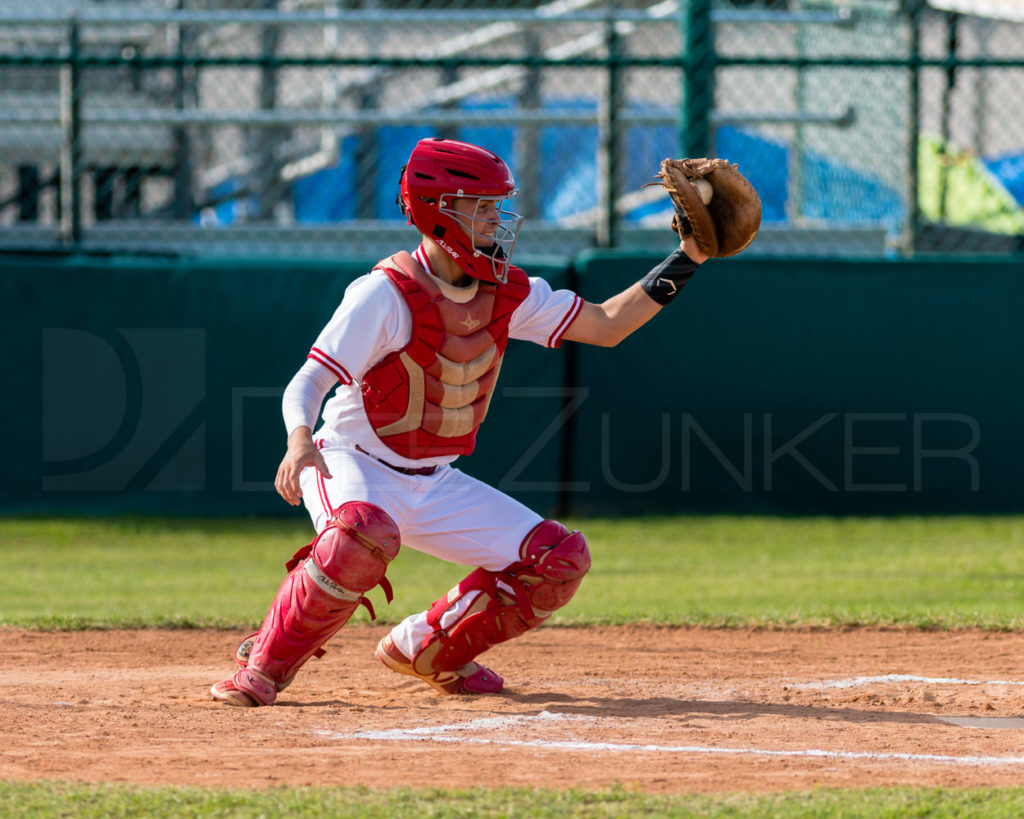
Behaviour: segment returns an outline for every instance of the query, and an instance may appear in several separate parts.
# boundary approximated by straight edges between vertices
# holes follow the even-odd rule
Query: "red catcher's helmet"
[[[465,273],[479,280],[505,282],[509,262],[523,218],[504,209],[505,202],[518,194],[511,171],[500,157],[486,149],[459,141],[430,137],[417,143],[401,176],[399,204],[408,221],[445,251]],[[493,236],[471,230],[482,200],[496,201],[499,222]],[[453,205],[456,198],[477,199],[473,217],[467,217],[454,210]]]

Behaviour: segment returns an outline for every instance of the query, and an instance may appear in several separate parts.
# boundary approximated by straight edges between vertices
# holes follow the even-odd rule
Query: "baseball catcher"
[[[478,661],[489,648],[536,628],[571,600],[592,564],[585,537],[455,468],[456,458],[473,452],[478,428],[485,419],[510,337],[557,349],[565,340],[603,346],[616,345],[670,303],[706,257],[739,252],[753,237],[734,241],[727,226],[714,225],[715,254],[706,250],[707,230],[685,203],[678,205],[695,230],[682,233],[679,247],[641,280],[603,302],[591,304],[570,290],[556,290],[510,263],[523,219],[506,207],[517,191],[507,163],[487,149],[462,142],[434,138],[418,141],[400,175],[398,205],[421,238],[414,252],[397,251],[351,284],[284,393],[282,409],[288,438],[274,486],[288,504],[305,504],[317,534],[311,543],[297,551],[258,631],[244,638],[233,655],[239,669],[211,687],[212,698],[233,706],[271,706],[300,670],[367,600],[365,593],[379,584],[391,600],[386,571],[402,545],[470,568],[467,576],[426,610],[406,618],[380,639],[375,654],[388,670],[420,679],[441,694],[495,694],[503,688],[503,677]],[[679,185],[663,164],[665,187]],[[717,186],[717,168],[704,174]]]

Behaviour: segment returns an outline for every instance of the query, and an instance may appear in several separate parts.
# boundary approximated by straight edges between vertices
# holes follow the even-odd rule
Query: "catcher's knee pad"
[[[389,603],[392,597],[390,585],[385,577],[386,565],[398,554],[400,543],[399,529],[389,515],[378,507],[364,502],[351,502],[338,507],[328,525],[313,542],[299,550],[288,564],[289,573],[277,592],[264,621],[254,638],[243,668],[235,675],[234,684],[266,706],[271,704],[280,690],[291,681],[298,669],[345,624],[359,605],[366,605],[373,619],[374,611],[363,593],[380,584]]]
[[[536,526],[520,546],[520,560],[498,572],[477,569],[433,605],[426,615],[433,630],[413,660],[414,668],[422,674],[460,668],[488,648],[520,635],[544,622],[553,612],[567,604],[576,592],[591,564],[589,551],[583,535],[578,531],[570,532],[558,521],[546,520]]]

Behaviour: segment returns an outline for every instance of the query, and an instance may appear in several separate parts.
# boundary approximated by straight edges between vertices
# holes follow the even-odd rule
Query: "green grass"
[[[0,783],[0,815],[46,819],[72,816],[84,819],[105,819],[145,817],[287,817],[295,819],[331,816],[352,819],[392,819],[396,817],[485,817],[489,819],[539,819],[569,817],[615,817],[622,819],[641,817],[781,817],[785,819],[810,819],[820,817],[883,819],[975,817],[982,819],[1016,819],[1024,813],[1024,788],[975,790],[923,789],[818,790],[761,795],[741,794],[665,796],[640,794],[617,788],[601,791],[545,791],[533,789],[474,789],[465,791],[399,788],[379,791],[362,788],[283,788],[256,790],[179,788],[145,788],[117,785],[81,785],[64,782]]]
[[[568,521],[585,532],[593,555],[593,568],[573,602],[554,617],[552,623],[615,624],[641,621],[678,625],[799,627],[849,625],[905,627],[1019,629],[1024,597],[1024,517],[895,518],[891,519],[668,517],[664,518]],[[306,520],[204,520],[151,518],[61,519],[0,519],[0,623],[40,628],[153,626],[253,628],[259,622],[283,573],[283,562],[312,536]],[[388,572],[397,596],[389,607],[378,589],[370,594],[382,623],[394,622],[426,606],[465,574],[466,570],[405,548]]]
[[[585,599],[575,610],[583,621],[624,622],[642,620],[673,624],[802,626],[823,625],[1019,628],[1024,594],[1024,518],[961,517],[884,519],[780,518],[711,518],[654,518],[639,526],[633,521],[595,521],[587,529],[595,553],[594,568],[580,593]]]

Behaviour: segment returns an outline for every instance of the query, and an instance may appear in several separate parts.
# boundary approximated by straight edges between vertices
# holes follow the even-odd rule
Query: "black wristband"
[[[642,289],[657,303],[661,305],[668,305],[690,279],[699,265],[691,260],[680,247],[657,266],[650,271],[640,282]]]

